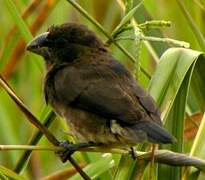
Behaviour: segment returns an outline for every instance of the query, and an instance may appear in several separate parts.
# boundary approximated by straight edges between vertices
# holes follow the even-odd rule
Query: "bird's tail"
[[[134,128],[137,131],[141,130],[144,131],[147,135],[147,139],[149,142],[161,144],[167,144],[176,143],[176,138],[172,136],[169,132],[159,125],[153,122],[147,121],[148,122],[143,121],[136,124]]]

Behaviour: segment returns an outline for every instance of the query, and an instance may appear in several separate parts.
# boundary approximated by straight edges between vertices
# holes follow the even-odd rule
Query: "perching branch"
[[[166,43],[175,45],[181,47],[185,48],[189,48],[190,46],[190,44],[186,42],[173,39],[169,38],[163,38],[148,36],[140,35],[138,38],[139,40],[146,41],[163,42],[162,43],[166,42]],[[118,37],[120,38],[116,38],[115,41],[124,40],[136,40],[136,38],[132,37]]]
[[[14,92],[12,89],[3,78],[0,74],[0,84],[3,88],[13,100],[21,111],[22,111],[29,121],[41,131],[47,138],[52,144],[57,146],[59,145],[59,141],[55,138],[53,134],[51,134],[49,130],[42,125],[38,120],[27,108],[21,100]]]
[[[169,165],[174,166],[193,166],[198,169],[205,172],[205,161],[201,159],[196,157],[190,156],[180,153],[174,152],[167,150],[155,150],[154,157],[155,162]],[[66,150],[62,147],[56,146],[38,146],[18,145],[0,145],[0,151],[17,150],[33,150],[52,151],[61,151]],[[100,147],[96,147],[82,148],[78,149],[78,151],[85,152],[94,152],[124,154],[129,154],[129,151],[121,149],[104,147]],[[152,152],[148,152],[136,151],[137,155],[137,159],[142,160],[151,161],[152,156]],[[77,144],[73,144],[74,147]]]

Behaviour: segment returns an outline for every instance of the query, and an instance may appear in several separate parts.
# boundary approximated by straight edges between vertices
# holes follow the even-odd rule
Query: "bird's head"
[[[66,23],[64,24],[55,26],[51,26],[48,30],[48,31],[34,38],[27,46],[27,50],[40,55],[43,56],[47,63],[59,63],[72,61],[78,58],[83,55],[87,52],[95,50],[95,49],[104,48],[104,45],[102,41],[96,36],[94,32],[90,31],[86,26],[74,23]]]

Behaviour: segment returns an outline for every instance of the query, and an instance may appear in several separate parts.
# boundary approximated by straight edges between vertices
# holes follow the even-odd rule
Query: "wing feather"
[[[107,64],[93,65],[89,64],[76,66],[69,66],[65,67],[58,72],[55,77],[55,89],[59,100],[73,107],[79,108],[99,115],[109,119],[115,119],[123,123],[131,124],[136,123],[141,120],[146,119],[155,121],[160,124],[161,121],[159,115],[158,110],[154,103],[153,99],[139,86],[137,85],[135,81],[126,69],[119,63],[115,61],[110,62],[112,63]]]

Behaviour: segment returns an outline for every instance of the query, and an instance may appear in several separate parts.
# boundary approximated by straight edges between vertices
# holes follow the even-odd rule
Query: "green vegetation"
[[[152,163],[150,158],[151,144],[140,144],[136,147],[138,154],[138,161],[133,161],[126,151],[117,149],[88,149],[77,152],[72,156],[78,164],[91,178],[104,180],[111,179],[117,180],[138,179],[165,179],[176,180],[185,179],[196,180],[205,179],[205,147],[204,143],[205,129],[205,117],[204,113],[205,101],[205,58],[204,54],[205,48],[205,41],[204,37],[205,29],[204,17],[205,13],[205,3],[201,0],[170,1],[148,0],[103,0],[60,0],[5,0],[0,2],[1,17],[0,42],[0,91],[0,179],[25,179],[56,178],[83,179],[69,162],[63,164],[58,157],[54,154],[54,150],[60,150],[52,136],[54,136],[59,140],[73,140],[69,135],[69,128],[63,120],[55,116],[46,105],[43,97],[42,86],[42,81],[44,74],[44,65],[41,57],[25,51],[25,45],[36,35],[44,31],[51,25],[72,21],[82,23],[88,26],[98,34],[107,44],[114,56],[122,62],[135,76],[141,85],[147,89],[156,101],[162,113],[162,118],[166,128],[177,138],[177,144],[159,146],[155,153],[155,160],[159,163]],[[48,139],[34,126],[28,120],[32,121],[36,118],[48,128],[52,135],[47,134]],[[13,88],[13,95],[3,79]],[[16,98],[17,104],[12,100]],[[11,99],[6,93],[10,93]],[[87,152],[87,150],[96,152]]]

